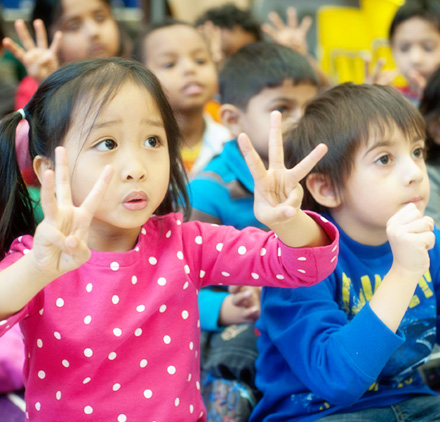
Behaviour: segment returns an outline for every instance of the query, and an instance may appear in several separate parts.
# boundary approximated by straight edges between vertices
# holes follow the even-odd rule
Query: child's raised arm
[[[327,152],[326,144],[319,144],[314,150],[292,169],[286,169],[284,163],[283,142],[281,128],[281,114],[275,111],[271,115],[271,128],[269,138],[269,166],[267,170],[246,134],[240,134],[238,141],[242,152],[254,179],[255,189],[254,212],[259,221],[267,226],[276,233],[282,242],[291,247],[314,247],[328,244],[329,240],[326,234],[314,220],[300,209],[303,197],[303,189],[299,182],[304,178]]]
[[[62,35],[60,31],[57,31],[50,46],[48,44],[47,34],[42,20],[38,19],[34,21],[34,27],[36,35],[36,45],[32,38],[23,20],[20,19],[15,22],[15,28],[23,47],[16,43],[9,37],[4,38],[2,42],[3,46],[11,52],[18,60],[22,62],[26,69],[28,75],[32,77],[40,83],[53,72],[58,69],[59,65],[57,55],[61,40]]]
[[[38,225],[34,236],[33,247],[30,252],[14,263],[0,272],[0,319],[10,316],[22,309],[36,294],[48,284],[63,274],[79,267],[89,259],[90,253],[87,243],[90,224],[97,209],[105,194],[113,172],[110,167],[106,167],[89,194],[80,207],[75,207],[72,202],[69,173],[65,148],[57,147],[55,151],[55,171],[47,169],[43,176],[41,192],[41,201],[44,213],[44,220]]]

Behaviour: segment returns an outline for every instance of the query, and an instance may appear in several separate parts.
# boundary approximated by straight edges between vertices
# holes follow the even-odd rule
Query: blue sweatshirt
[[[256,326],[261,333],[258,343],[257,375],[256,384],[264,396],[253,411],[250,421],[310,422],[331,414],[352,412],[366,408],[387,406],[412,397],[417,394],[436,394],[425,386],[417,368],[428,360],[434,345],[438,340],[439,311],[437,304],[440,288],[440,231],[434,230],[438,242],[430,252],[431,268],[420,280],[408,309],[396,334],[386,327],[370,308],[369,301],[380,283],[391,267],[393,258],[389,243],[379,246],[368,246],[360,244],[350,238],[338,227],[340,234],[340,249],[337,267],[333,274],[323,281],[312,287],[294,289],[264,288],[262,296],[262,315]]]
[[[229,225],[239,229],[251,226],[268,229],[256,219],[253,211],[254,199],[254,181],[249,169],[240,151],[236,140],[232,140],[226,143],[221,154],[211,160],[204,170],[196,175],[189,185],[189,194],[192,207],[210,217],[212,221],[224,225]],[[205,288],[199,292],[199,305],[201,325],[202,330],[211,331],[218,330],[218,320],[222,303],[229,292],[216,289]]]

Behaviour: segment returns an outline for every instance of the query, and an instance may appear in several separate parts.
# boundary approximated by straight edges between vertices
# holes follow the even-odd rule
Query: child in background
[[[213,57],[219,69],[224,60],[236,52],[242,47],[247,44],[260,41],[263,39],[259,21],[252,15],[251,11],[239,8],[235,4],[229,3],[225,3],[227,4],[209,9],[197,18],[195,25],[206,37],[210,42],[211,47],[214,40],[212,39],[215,35],[214,30],[218,33],[219,44],[217,48],[213,47]]]
[[[207,44],[200,33],[192,26],[186,23],[167,18],[164,22],[150,25],[139,38],[135,56],[158,77],[166,93],[177,119],[179,127],[183,137],[183,145],[181,149],[184,164],[190,178],[203,168],[210,160],[222,150],[224,142],[230,139],[230,133],[225,127],[215,121],[205,110],[205,106],[214,96],[217,91],[218,81],[218,75]]]
[[[16,30],[23,47],[7,37],[2,44],[9,50],[25,65],[28,75],[19,85],[16,102],[16,109],[24,107],[42,81],[61,65],[75,61],[98,57],[108,57],[123,55],[123,49],[121,32],[111,10],[111,0],[36,0],[33,10],[32,19],[36,37],[35,43],[22,20],[16,20],[15,25]]]
[[[428,174],[430,181],[430,198],[426,208],[426,214],[433,218],[438,227],[440,224],[440,67],[431,75],[425,88],[423,94],[420,104],[419,109],[425,119],[427,130],[427,144],[426,163]]]
[[[246,135],[241,135],[240,144],[255,180],[255,213],[262,223],[275,231],[269,233],[253,228],[242,230],[196,222],[182,223],[183,216],[174,212],[182,203],[187,210],[186,180],[179,154],[179,131],[171,109],[156,77],[142,65],[118,57],[77,62],[62,67],[45,79],[24,109],[10,115],[0,123],[0,139],[4,149],[0,157],[1,204],[0,229],[0,313],[2,333],[20,321],[27,352],[25,367],[27,418],[32,421],[89,420],[145,421],[146,414],[151,420],[205,421],[206,417],[200,391],[198,290],[206,285],[227,283],[231,279],[245,285],[273,285],[294,287],[316,283],[333,271],[337,256],[337,232],[332,224],[324,221],[317,214],[301,212],[302,189],[298,183],[327,151],[324,145],[319,146],[297,168],[285,169],[279,118],[274,114],[270,140],[270,168],[266,170]],[[32,207],[16,163],[14,141],[16,126],[23,117],[31,126],[29,143],[36,173],[40,179],[44,220],[35,227]]]
[[[0,119],[6,115],[14,111],[14,99],[16,88],[16,86],[6,79],[2,73],[0,73]],[[5,32],[1,5],[0,7],[0,43],[4,38],[6,36]],[[4,50],[1,44],[0,45],[0,59],[3,55]]]
[[[295,163],[314,145],[325,142],[330,151],[305,180],[304,208],[324,212],[323,216],[336,224],[340,233],[340,251],[336,270],[320,284],[309,289],[291,289],[263,288],[261,318],[256,324],[260,332],[256,382],[263,395],[252,416],[251,421],[354,421],[389,422],[396,421],[423,422],[440,420],[440,397],[424,384],[417,367],[428,360],[435,343],[439,341],[440,257],[439,233],[430,217],[423,216],[429,197],[429,183],[424,160],[425,140],[425,123],[419,112],[393,87],[374,85],[356,85],[348,83],[334,87],[310,102],[288,142]]]
[[[32,18],[36,39],[35,43],[22,20],[17,20],[14,25],[23,47],[16,43],[11,38],[5,38],[2,43],[13,55],[25,65],[28,76],[23,79],[18,86],[15,103],[16,109],[23,108],[30,99],[41,82],[61,65],[75,61],[97,57],[110,57],[123,54],[122,36],[117,23],[112,13],[110,0],[36,0],[32,14]],[[24,121],[18,126],[16,143],[19,156],[19,163],[25,182],[32,187],[38,185],[38,181],[33,171],[27,146],[29,126]]]
[[[397,11],[390,26],[389,35],[393,58],[399,71],[407,81],[407,85],[398,89],[417,106],[427,81],[431,75],[440,65],[440,0],[412,0],[404,3]]]
[[[283,133],[287,131],[301,116],[304,105],[317,94],[318,80],[307,59],[296,51],[278,44],[260,42],[246,45],[226,61],[219,74],[220,92],[223,102],[220,111],[223,124],[230,129],[234,139],[226,143],[222,153],[213,159],[189,184],[190,198],[192,209],[191,219],[230,226],[240,229],[251,226],[267,229],[254,215],[254,181],[238,146],[237,138],[240,133],[247,130],[254,146],[267,168],[269,158],[267,152],[270,129],[269,124],[269,114],[276,110],[281,113]],[[226,289],[212,288],[202,289],[199,295],[199,305],[203,335],[212,346],[206,350],[202,360],[202,369],[220,378],[234,379],[252,389],[254,395],[258,397],[254,382],[255,374],[256,336],[253,324],[259,315],[259,289],[242,287],[229,294]],[[223,334],[225,327],[230,326],[226,331],[239,333],[222,340],[227,334]],[[206,385],[206,391],[212,390],[216,386]],[[238,329],[235,324],[242,324]]]

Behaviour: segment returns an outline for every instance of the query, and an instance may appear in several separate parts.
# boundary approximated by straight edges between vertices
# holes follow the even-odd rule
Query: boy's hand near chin
[[[389,219],[387,226],[387,234],[392,250],[394,259],[393,263],[393,267],[402,271],[415,274],[417,281],[429,269],[430,263],[428,252],[434,245],[435,241],[435,236],[433,232],[434,224],[432,217],[425,216],[420,212],[414,204],[410,203],[405,206]]]

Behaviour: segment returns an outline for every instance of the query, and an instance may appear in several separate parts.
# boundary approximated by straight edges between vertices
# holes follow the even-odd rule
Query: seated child
[[[391,422],[403,421],[420,422],[440,420],[440,397],[423,382],[418,367],[429,359],[435,343],[439,341],[440,255],[439,232],[434,227],[433,220],[423,215],[429,198],[429,182],[424,159],[425,141],[425,123],[419,112],[394,87],[375,85],[356,85],[348,83],[331,88],[309,103],[302,118],[288,140],[292,158],[287,159],[296,163],[314,145],[323,142],[329,147],[329,153],[305,179],[304,207],[324,213],[324,217],[336,224],[340,232],[340,250],[336,270],[320,284],[309,289],[263,288],[261,318],[256,324],[262,335],[259,339],[256,384],[263,394],[253,413],[251,421],[351,421]]]
[[[425,88],[420,102],[419,109],[426,121],[427,133],[427,142],[426,163],[428,174],[430,181],[430,197],[426,209],[426,214],[432,217],[438,227],[440,224],[440,67],[431,75]]]
[[[204,112],[205,106],[213,97],[217,90],[218,82],[217,72],[207,44],[203,37],[192,25],[172,19],[167,19],[160,23],[150,25],[139,37],[135,51],[135,58],[140,61],[156,75],[160,81],[176,116],[183,140],[181,151],[184,165],[190,178],[203,168],[223,147],[224,142],[230,138],[230,133],[225,127],[215,121],[209,114]]]
[[[254,195],[254,183],[236,139],[241,131],[248,131],[254,146],[267,167],[269,158],[267,152],[269,132],[269,114],[277,109],[282,115],[282,131],[286,132],[299,118],[306,103],[316,95],[318,82],[315,73],[306,58],[297,52],[282,45],[265,42],[247,44],[226,61],[219,74],[220,93],[223,102],[220,111],[222,121],[235,138],[225,144],[223,151],[208,164],[203,171],[197,174],[189,185],[192,208],[191,219],[241,228],[252,226],[268,229],[255,218],[253,207]],[[256,336],[253,323],[259,315],[259,291],[255,293],[250,288],[229,294],[226,289],[210,288],[200,290],[199,305],[202,331],[214,345],[205,352],[201,368],[219,377],[237,379],[252,389],[254,394],[258,398],[254,383],[255,371],[254,362],[257,355]],[[222,341],[223,335],[217,333],[228,325],[245,323],[235,336]],[[245,301],[242,295],[248,295]]]
[[[222,62],[237,51],[242,47],[247,44],[259,41],[263,38],[260,24],[249,9],[243,9],[238,7],[232,3],[227,3],[217,7],[210,8],[197,18],[195,25],[210,41],[215,41],[209,38],[214,35],[213,30],[218,29],[220,42],[218,58],[217,62],[220,68]]]
[[[407,86],[397,88],[417,106],[427,81],[431,75],[440,66],[440,0],[413,0],[405,2],[397,11],[392,21],[389,31],[389,37],[393,58],[402,76],[406,79]]]
[[[180,136],[173,112],[156,77],[141,64],[120,58],[104,58],[75,62],[60,68],[44,80],[24,110],[10,114],[0,122],[0,138],[3,151],[0,157],[0,336],[19,322],[26,346],[25,377],[27,418],[35,422],[68,421],[97,421],[142,422],[146,420],[198,422],[206,421],[206,412],[200,392],[200,326],[197,297],[203,286],[228,284],[229,279],[241,285],[295,287],[315,284],[335,270],[339,234],[333,225],[316,214],[301,211],[303,191],[299,183],[328,150],[325,145],[318,146],[294,169],[284,167],[283,143],[278,112],[273,114],[270,135],[270,170],[266,170],[247,136],[243,133],[238,140],[255,181],[255,214],[271,231],[248,228],[239,231],[231,227],[184,221],[186,217],[176,211],[183,206],[188,217],[186,179],[179,152]],[[32,205],[17,165],[14,141],[16,127],[23,118],[30,123],[29,143],[35,169],[41,183],[41,198],[45,219],[36,225]]]

